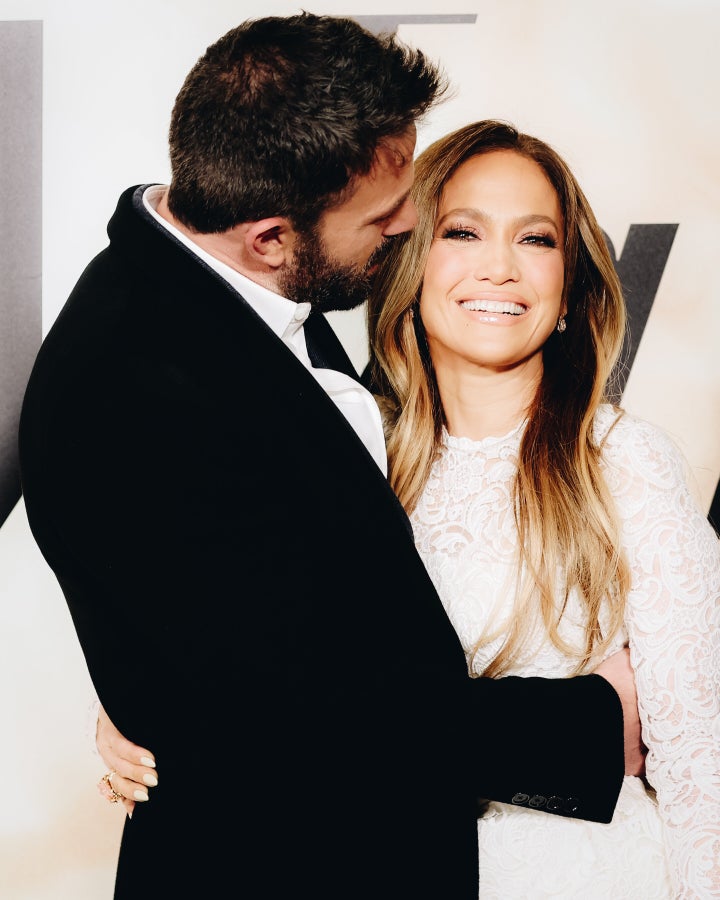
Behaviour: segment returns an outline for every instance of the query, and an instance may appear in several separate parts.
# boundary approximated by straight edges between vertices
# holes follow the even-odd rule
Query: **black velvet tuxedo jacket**
[[[98,696],[122,733],[157,754],[159,785],[125,825],[115,896],[138,898],[357,898],[477,900],[476,799],[529,803],[599,821],[610,821],[624,771],[620,707],[614,691],[598,676],[562,680],[469,678],[461,647],[415,549],[409,523],[385,479],[343,416],[311,375],[234,290],[148,216],[141,204],[142,187],[125,191],[108,226],[110,245],[89,264],[42,345],[27,389],[19,432],[23,489],[32,532],[63,589]],[[311,352],[339,369],[350,364],[326,321],[317,316],[307,327]]]

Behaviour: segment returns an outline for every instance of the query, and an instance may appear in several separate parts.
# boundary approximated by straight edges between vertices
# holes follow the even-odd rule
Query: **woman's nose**
[[[501,284],[508,281],[517,281],[519,277],[519,272],[516,259],[512,247],[505,242],[485,240],[479,244],[478,257],[476,261],[474,275],[477,280],[488,280],[495,284]]]

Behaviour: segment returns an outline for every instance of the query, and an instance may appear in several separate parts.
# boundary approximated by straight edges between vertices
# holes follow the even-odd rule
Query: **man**
[[[387,242],[415,225],[415,209],[410,199],[416,122],[443,96],[444,80],[419,52],[373,36],[351,21],[306,14],[247,22],[218,40],[191,70],[175,104],[170,130],[171,186],[139,186],[124,192],[108,227],[111,244],[90,263],[43,344],[27,389],[20,433],[24,496],[33,534],[64,590],[95,687],[110,718],[129,739],[155,751],[163,779],[124,827],[115,897],[422,898],[477,900],[476,798],[555,797],[559,813],[609,821],[623,774],[622,715],[618,695],[597,675],[562,681],[469,679],[461,647],[414,548],[408,521],[387,484],[379,414],[321,312],[361,303]],[[188,783],[186,741],[206,747],[208,776],[201,790]],[[138,628],[144,639],[126,640]]]

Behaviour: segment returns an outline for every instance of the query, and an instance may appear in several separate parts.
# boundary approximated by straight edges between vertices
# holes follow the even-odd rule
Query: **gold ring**
[[[115,803],[125,798],[113,788],[112,779],[117,773],[113,770],[102,776],[97,786],[99,791],[110,803]]]

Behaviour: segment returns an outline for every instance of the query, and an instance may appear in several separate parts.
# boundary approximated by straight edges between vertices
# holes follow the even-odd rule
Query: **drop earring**
[[[566,329],[566,323],[564,315],[561,315],[558,320],[557,325],[557,331],[562,334]]]

